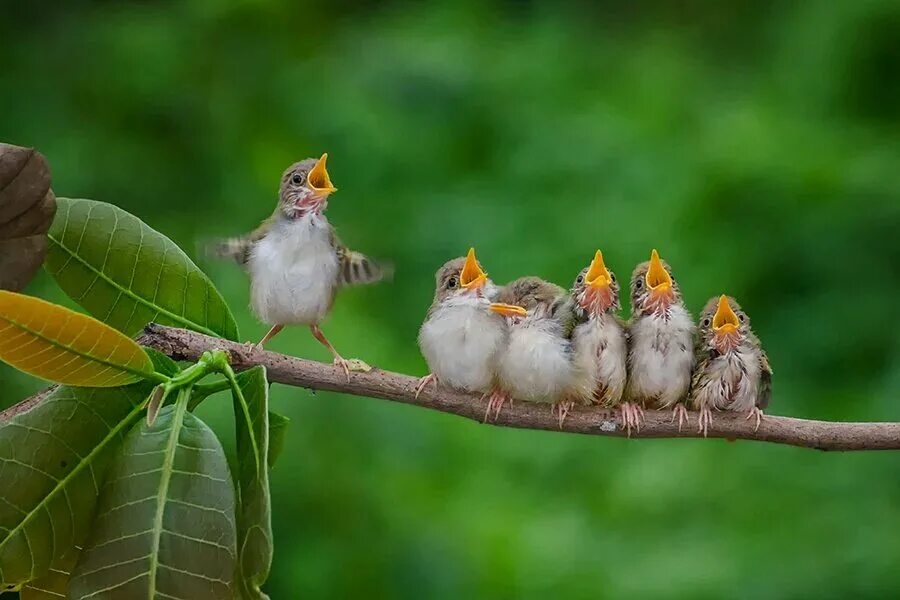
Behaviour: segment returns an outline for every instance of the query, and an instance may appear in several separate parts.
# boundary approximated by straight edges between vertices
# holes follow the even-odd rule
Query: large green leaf
[[[70,577],[80,555],[80,547],[73,547],[52,566],[49,573],[43,577],[24,585],[20,593],[21,600],[51,600],[59,598],[66,598]]]
[[[287,429],[291,419],[273,411],[269,411],[269,445],[267,461],[270,469],[273,468],[278,458],[283,451]]]
[[[99,319],[129,335],[134,335],[151,321],[190,329],[211,335],[238,340],[236,323],[224,300],[203,272],[168,238],[152,229],[136,217],[113,205],[89,200],[58,198],[58,210],[49,234],[50,243],[45,267],[68,295]]]
[[[268,473],[268,447],[269,439],[268,386],[265,367],[257,366],[236,376],[236,387],[234,391],[234,400],[238,464],[237,471],[239,499],[238,521],[239,581],[241,597],[245,600],[269,598],[260,590],[268,577],[271,566],[273,552],[271,522],[271,509]]]
[[[224,451],[214,433],[198,418],[187,412],[186,398],[181,398],[176,404],[165,407],[151,427],[142,421],[128,436],[103,488],[91,535],[70,582],[69,598],[143,599],[150,600],[177,598],[186,600],[233,599],[233,579],[236,567],[235,494]]]
[[[141,407],[152,386],[141,383],[125,388],[82,388],[58,387],[33,407],[0,425],[0,567],[0,590],[17,587],[23,583],[45,576],[71,549],[86,539],[99,490],[114,450],[141,415]]]

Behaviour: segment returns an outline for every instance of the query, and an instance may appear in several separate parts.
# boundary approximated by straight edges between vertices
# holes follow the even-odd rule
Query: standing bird
[[[649,261],[638,264],[632,275],[631,282],[632,316],[628,326],[628,380],[625,398],[646,408],[673,409],[673,422],[677,417],[680,430],[687,417],[684,401],[690,385],[693,362],[693,342],[695,326],[691,316],[685,307],[678,287],[668,264],[660,260],[658,253],[654,248]],[[643,415],[638,408],[639,418]]]
[[[523,277],[508,284],[498,294],[496,303],[490,305],[491,310],[505,316],[509,325],[509,338],[506,347],[499,352],[497,362],[497,389],[493,392],[487,409],[486,421],[492,409],[498,416],[506,400],[512,399],[552,403],[554,411],[559,413],[560,427],[567,413],[576,401],[589,401],[589,391],[573,389],[576,383],[570,338],[575,322],[574,312],[570,298],[564,289],[535,277]]]
[[[723,295],[709,300],[701,314],[699,327],[700,337],[696,348],[697,366],[693,376],[689,402],[692,408],[700,411],[700,431],[705,437],[712,420],[712,410],[746,411],[748,420],[755,417],[757,430],[770,399],[772,372],[768,359],[758,339],[752,331],[748,317],[733,298]]]
[[[619,285],[613,272],[605,266],[601,251],[597,250],[592,263],[580,272],[571,291],[577,323],[572,334],[572,343],[576,376],[586,380],[580,387],[590,391],[592,401],[605,406],[620,408],[623,422],[630,434],[632,428],[638,425],[637,408],[626,402],[621,402],[627,381],[626,372],[627,344],[624,324],[617,314],[620,308],[619,295]]]
[[[282,176],[275,213],[247,236],[225,240],[212,249],[217,256],[232,258],[245,267],[251,279],[251,307],[258,318],[272,327],[253,348],[260,349],[287,325],[307,325],[314,337],[332,352],[335,365],[343,370],[349,379],[349,370],[369,370],[359,361],[344,359],[324,336],[319,325],[331,308],[337,290],[345,286],[374,283],[388,276],[388,268],[359,253],[351,251],[340,242],[324,214],[329,196],[335,191],[326,168],[327,153],[317,160],[310,158],[291,165]]]
[[[419,333],[418,342],[431,372],[421,379],[416,389],[416,398],[429,383],[444,383],[452,388],[469,392],[489,393],[493,385],[497,352],[507,341],[508,329],[504,318],[489,309],[490,302],[498,291],[476,260],[475,249],[470,249],[467,256],[448,261],[436,272],[436,289],[434,299]]]

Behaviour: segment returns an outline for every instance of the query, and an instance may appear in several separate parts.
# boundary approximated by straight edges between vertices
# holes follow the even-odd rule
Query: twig
[[[210,337],[190,331],[150,324],[138,341],[178,360],[196,360],[204,350],[221,349],[230,353],[233,366],[240,371],[261,363],[266,366],[270,381],[295,386],[391,400],[449,413],[481,422],[488,402],[479,397],[430,386],[416,399],[415,394],[416,378],[377,369],[367,373],[351,373],[349,382],[342,371],[330,365],[269,352],[251,352],[246,346]],[[900,423],[855,423],[818,421],[766,415],[758,431],[754,431],[754,422],[745,420],[744,415],[716,413],[708,434],[712,438],[742,439],[771,442],[824,450],[879,450],[900,449]],[[624,437],[626,434],[616,412],[598,407],[576,407],[568,415],[562,427],[562,432]],[[557,418],[551,414],[549,405],[516,401],[513,406],[505,407],[494,425],[527,429],[560,431]],[[645,420],[640,432],[631,434],[633,438],[700,438],[697,428],[698,413],[689,413],[690,422],[680,433],[669,412],[646,411]]]

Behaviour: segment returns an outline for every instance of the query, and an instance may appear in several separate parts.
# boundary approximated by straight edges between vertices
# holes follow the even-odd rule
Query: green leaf
[[[70,582],[69,597],[75,599],[91,598],[156,599],[178,598],[187,600],[232,599],[236,549],[234,512],[235,494],[224,451],[214,433],[201,420],[186,411],[186,398],[182,394],[175,404],[164,407],[154,424],[148,427],[142,420],[127,437],[103,488],[91,535]]]
[[[169,357],[153,348],[141,346],[150,358],[156,372],[161,373],[169,377],[172,377],[181,371],[180,367]]]
[[[269,410],[269,438],[268,461],[269,469],[273,468],[284,447],[284,441],[288,426],[290,422],[290,418]]]
[[[20,593],[21,600],[52,600],[66,597],[71,574],[78,560],[80,553],[80,548],[72,547],[63,557],[52,566],[50,572],[45,576],[29,583],[24,586]]]
[[[76,545],[81,545],[87,537],[100,486],[111,458],[128,431],[140,418],[144,401],[152,386],[142,383],[124,388],[82,388],[58,387],[33,407],[0,425],[0,479],[3,491],[0,497],[0,591],[47,575],[51,567]]]
[[[204,273],[168,238],[152,229],[136,217],[113,205],[95,201],[58,198],[58,210],[49,234],[50,243],[45,266],[66,293],[93,315],[128,335],[134,335],[151,321],[181,327],[232,340],[238,340],[237,326],[224,300]]]
[[[239,561],[239,582],[241,597],[245,600],[251,600],[268,598],[260,589],[269,576],[273,554],[270,495],[268,475],[268,437],[269,433],[268,388],[265,367],[258,366],[239,374],[235,377],[234,398],[238,466],[237,473],[240,507],[237,514]]]

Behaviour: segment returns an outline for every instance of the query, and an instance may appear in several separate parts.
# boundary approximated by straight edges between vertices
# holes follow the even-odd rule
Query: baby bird
[[[627,348],[625,326],[616,313],[620,310],[619,285],[613,272],[605,266],[601,251],[597,250],[592,263],[580,272],[576,279],[571,293],[577,323],[571,336],[576,378],[587,380],[578,387],[589,389],[591,401],[606,406],[620,408],[623,421],[630,435],[631,429],[639,425],[637,409],[627,402],[621,403],[626,383],[626,364]]]
[[[701,314],[699,327],[700,337],[696,350],[698,364],[693,376],[689,401],[692,408],[700,411],[700,431],[705,437],[712,420],[712,410],[746,411],[748,420],[755,417],[758,430],[763,414],[763,409],[767,407],[771,396],[772,369],[758,339],[751,330],[749,318],[733,298],[723,295],[709,300]]]
[[[282,175],[278,202],[274,214],[249,235],[220,242],[213,250],[216,255],[233,259],[245,267],[251,279],[251,307],[258,318],[272,327],[253,349],[260,349],[287,325],[307,325],[314,337],[332,353],[335,365],[343,370],[349,379],[349,372],[360,361],[348,361],[339,354],[323,334],[319,325],[330,310],[338,289],[350,285],[374,283],[388,276],[388,269],[365,256],[350,250],[341,243],[324,214],[329,196],[335,191],[326,168],[327,153],[317,160],[310,158],[291,165]]]
[[[491,304],[490,309],[505,316],[509,325],[508,345],[499,352],[497,362],[497,388],[491,396],[486,415],[486,421],[492,409],[497,417],[506,401],[512,398],[535,402],[549,402],[560,416],[560,425],[568,411],[577,399],[590,397],[587,391],[579,393],[572,388],[575,383],[570,337],[574,323],[574,313],[570,299],[564,289],[535,277],[523,277],[510,283],[501,290],[495,303]]]
[[[418,342],[431,372],[420,380],[416,390],[416,398],[430,382],[440,382],[461,391],[487,393],[492,389],[497,351],[505,345],[508,337],[508,327],[503,317],[489,309],[490,302],[498,291],[476,260],[475,249],[470,249],[467,256],[448,261],[437,271],[435,297],[419,333]]]
[[[628,326],[628,380],[625,398],[646,408],[673,409],[673,422],[677,417],[680,430],[688,415],[683,403],[690,385],[693,360],[693,342],[695,327],[691,316],[685,307],[678,287],[668,264],[660,260],[659,255],[654,248],[648,262],[641,263],[634,270],[631,280],[632,316]]]

